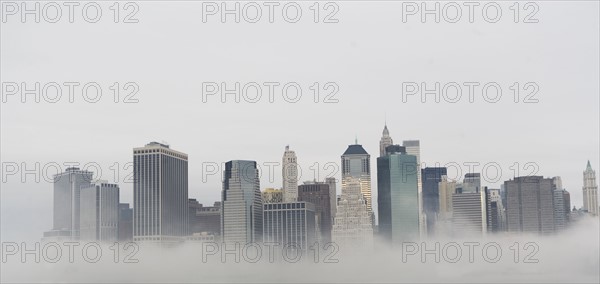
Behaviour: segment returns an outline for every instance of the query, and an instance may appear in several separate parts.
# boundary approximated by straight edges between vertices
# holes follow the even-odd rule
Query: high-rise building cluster
[[[188,156],[162,143],[153,142],[133,150],[133,208],[119,201],[119,185],[93,179],[94,173],[71,167],[54,176],[54,210],[52,230],[44,233],[45,239],[77,239],[109,242],[120,241],[152,242],[211,241],[245,244],[259,242],[275,242],[305,250],[316,242],[322,244],[330,242],[349,248],[371,248],[380,243],[398,247],[404,242],[435,236],[483,235],[502,233],[535,233],[545,235],[559,232],[584,215],[598,216],[598,190],[595,173],[589,161],[583,174],[583,208],[571,208],[571,198],[560,177],[521,176],[505,181],[500,188],[489,188],[482,184],[481,173],[471,172],[465,174],[463,180],[453,180],[448,177],[448,169],[444,167],[421,167],[421,146],[419,140],[404,140],[402,144],[394,144],[386,122],[379,145],[379,156],[376,160],[376,201],[372,197],[371,156],[357,140],[346,148],[340,158],[341,180],[330,176],[323,180],[299,181],[299,167],[296,152],[286,146],[282,157],[281,188],[267,188],[261,191],[259,168],[254,160],[232,160],[224,164],[221,199],[208,207],[188,197]],[[337,189],[338,180],[341,187],[339,195]]]

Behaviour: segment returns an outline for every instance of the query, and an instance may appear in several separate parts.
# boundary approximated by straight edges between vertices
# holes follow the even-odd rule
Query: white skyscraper
[[[297,201],[298,195],[298,167],[296,153],[288,148],[290,147],[286,145],[284,154],[282,160],[282,168],[283,186],[284,202],[293,202]]]
[[[389,134],[389,132],[386,124],[383,131],[381,140],[380,141],[380,157],[386,156],[385,155],[385,149],[388,145],[389,146],[393,145],[393,141]]]
[[[368,209],[366,205],[366,201],[364,196],[361,192],[362,185],[360,179],[351,177],[346,177],[343,181],[342,192],[338,204],[333,227],[332,238],[334,242],[342,247],[348,247],[371,248],[373,244],[372,214]]]
[[[598,216],[598,187],[597,187],[595,171],[592,170],[590,162],[588,161],[586,169],[583,174],[584,179],[583,188],[583,209],[588,211],[591,215]]]

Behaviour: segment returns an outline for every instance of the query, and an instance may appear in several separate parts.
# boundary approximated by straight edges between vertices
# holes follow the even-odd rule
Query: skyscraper
[[[122,242],[133,241],[133,210],[128,203],[119,203],[119,211],[118,234],[118,241]]]
[[[481,178],[480,173],[466,173],[463,180],[462,193],[467,193],[482,192],[481,187]]]
[[[336,178],[334,177],[328,177],[324,180],[327,185],[328,183],[330,196],[329,195],[330,202],[331,220],[331,224],[333,224],[333,218],[335,217],[337,205],[337,193]]]
[[[586,169],[583,174],[583,209],[588,211],[591,215],[598,216],[599,211],[598,202],[598,188],[596,182],[596,177],[595,172],[592,168],[590,162],[588,161]]]
[[[81,199],[80,204],[81,208],[80,212],[81,216],[80,222],[80,239],[90,241],[98,241],[113,242],[118,240],[119,208],[119,189],[118,185],[109,183],[106,181],[96,181],[89,186],[81,189]]]
[[[264,242],[274,242],[284,246],[289,246],[297,249],[306,250],[317,240],[316,235],[317,230],[316,226],[315,207],[312,203],[306,202],[292,202],[290,203],[276,203],[264,204],[263,232]]]
[[[486,200],[487,208],[487,228],[488,232],[497,232],[505,230],[505,216],[504,207],[500,193],[500,189],[489,189],[485,187]]]
[[[215,201],[213,206],[204,206],[198,202],[194,199],[190,199],[190,233],[193,234],[203,233],[207,236],[211,236],[216,237],[220,235],[221,229],[221,201]]]
[[[426,216],[427,224],[427,231],[431,233],[434,229],[434,225],[438,215],[439,211],[439,194],[438,183],[442,180],[442,176],[447,176],[447,168],[443,167],[427,167],[422,170],[422,183],[423,210]]]
[[[399,244],[403,242],[417,239],[420,234],[420,225],[418,199],[417,174],[418,169],[415,156],[406,154],[404,147],[396,145],[386,147],[386,155],[378,158],[377,159],[378,206],[379,220],[379,233],[385,239],[393,244]]]
[[[259,172],[255,161],[237,160],[226,162],[225,166],[222,196],[221,231],[223,241],[227,243],[238,243],[243,246],[248,243],[257,242],[262,242],[263,218],[263,204],[260,189]]]
[[[354,248],[371,248],[373,244],[373,236],[372,213],[368,211],[365,198],[361,191],[362,185],[360,179],[352,177],[346,177],[343,182],[342,193],[339,200],[332,233],[332,240],[341,247]]]
[[[452,221],[453,231],[457,234],[471,233],[484,234],[487,232],[487,215],[486,196],[484,191],[480,191],[478,192],[470,192],[456,193],[452,195]]]
[[[420,218],[419,216],[420,221],[421,235],[425,236],[427,233],[427,225],[426,227],[427,220],[427,216],[424,214],[423,209],[422,183],[421,171],[420,148],[420,140],[404,140],[402,146],[404,146],[408,155],[416,156],[417,162],[417,178],[418,194],[419,198],[418,199],[419,210]]]
[[[320,233],[320,242],[325,243],[331,241],[332,221],[330,194],[330,189],[328,184],[323,182],[306,182],[298,187],[298,201],[307,202],[312,203],[315,207],[315,212],[318,222],[317,226]]]
[[[385,150],[387,146],[393,145],[393,139],[390,137],[389,132],[387,126],[387,124],[385,124],[384,128],[380,142],[380,157],[385,156]]]
[[[81,188],[85,188],[89,187],[94,173],[87,171],[83,171],[75,167],[70,167],[65,170],[65,172],[54,175],[54,194],[53,207],[54,205],[53,228],[54,234],[58,234],[64,236],[70,236],[71,239],[78,239],[80,232],[80,196]]]
[[[143,147],[133,149],[134,158],[134,241],[143,241],[160,242],[179,241],[188,234],[189,217],[188,208],[188,154],[173,150],[167,145],[156,142],[151,142]]]
[[[352,177],[359,180],[360,186],[360,191],[363,195],[366,202],[368,212],[372,212],[371,189],[370,155],[366,151],[356,140],[354,145],[349,145],[345,152],[341,155],[342,175],[342,192],[345,186],[345,181],[348,181],[347,177]]]
[[[545,234],[553,233],[555,229],[554,219],[553,188],[552,179],[547,179],[540,176],[526,176],[524,177],[517,177],[512,180],[504,181],[507,202],[506,207],[507,230],[510,232],[531,232]]]
[[[290,147],[286,145],[284,154],[282,160],[282,166],[283,188],[284,200],[287,202],[293,202],[297,200],[298,194],[298,167],[296,153],[288,148]]]

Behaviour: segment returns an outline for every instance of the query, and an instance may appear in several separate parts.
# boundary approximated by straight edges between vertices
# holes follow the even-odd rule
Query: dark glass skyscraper
[[[439,212],[439,198],[438,183],[442,180],[442,176],[447,175],[447,169],[444,167],[429,167],[422,169],[422,186],[423,208],[425,215],[426,213],[427,227],[427,233],[433,233],[435,222],[437,220],[437,216]]]
[[[418,169],[416,156],[411,155],[407,155],[404,147],[396,145],[386,147],[386,156],[377,158],[377,172],[379,227],[379,233],[384,239],[395,244],[399,244],[404,241],[414,240],[420,236],[420,219],[418,198],[417,173]]]
[[[309,202],[315,205],[315,213],[318,220],[321,236],[321,242],[323,243],[331,241],[332,221],[332,217],[329,184],[321,182],[310,182],[302,184],[298,188],[298,201]]]

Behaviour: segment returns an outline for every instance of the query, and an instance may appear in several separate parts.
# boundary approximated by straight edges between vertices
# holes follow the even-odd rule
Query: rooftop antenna
[[[357,136],[355,133],[355,144],[358,144],[357,140]]]

